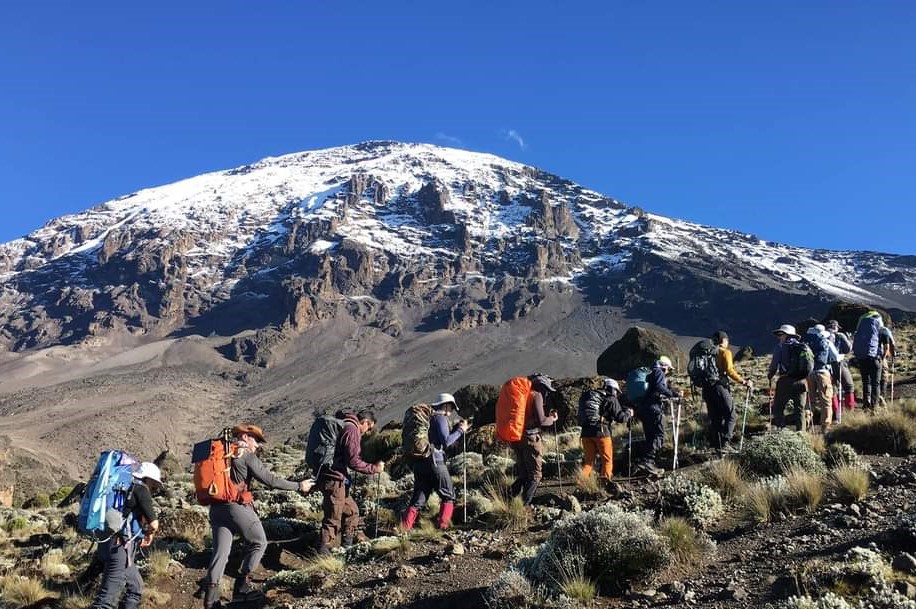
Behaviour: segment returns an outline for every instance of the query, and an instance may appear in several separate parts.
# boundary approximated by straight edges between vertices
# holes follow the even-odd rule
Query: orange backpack
[[[525,420],[532,387],[532,382],[526,377],[516,377],[507,381],[501,388],[496,406],[496,431],[499,438],[506,442],[517,442],[521,440],[524,434]]]
[[[231,439],[231,430],[225,429],[219,438],[200,442],[194,445],[192,452],[192,460],[194,464],[194,483],[196,497],[200,505],[209,505],[219,503],[245,503],[250,502],[251,495],[247,491],[244,484],[237,484],[232,480],[230,472],[232,460],[235,454]]]

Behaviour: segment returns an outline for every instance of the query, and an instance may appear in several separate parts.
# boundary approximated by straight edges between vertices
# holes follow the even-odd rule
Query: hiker
[[[865,313],[859,319],[853,340],[853,352],[861,374],[863,386],[862,395],[863,406],[867,409],[873,409],[880,403],[881,391],[881,373],[880,330],[884,324],[880,313],[872,310]]]
[[[832,377],[832,370],[839,362],[841,357],[831,340],[831,335],[822,324],[816,324],[806,332],[806,343],[811,347],[814,358],[813,368],[808,378],[808,394],[811,410],[819,412],[821,419],[821,432],[826,433],[832,423],[833,415],[833,397],[834,385]]]
[[[349,469],[368,475],[380,474],[384,469],[384,460],[374,464],[365,463],[361,456],[361,437],[374,429],[376,422],[374,411],[364,409],[355,414],[347,412],[338,412],[336,416],[345,422],[336,442],[332,464],[318,473],[318,486],[323,495],[322,507],[324,515],[321,526],[318,550],[318,554],[329,554],[332,546],[336,544],[339,534],[343,548],[353,545],[359,519],[359,510],[349,491],[351,483]]]
[[[885,402],[884,396],[888,394],[887,389],[888,380],[893,372],[892,364],[896,356],[896,343],[892,331],[885,324],[879,331],[879,353],[881,356],[880,387],[879,403],[884,406]]]
[[[669,357],[662,355],[653,365],[646,379],[647,387],[645,395],[638,401],[636,413],[643,425],[646,447],[641,461],[637,468],[648,474],[657,475],[663,474],[664,470],[656,465],[657,452],[664,446],[665,434],[662,398],[682,398],[684,394],[683,389],[673,389],[668,387],[666,375],[674,368]]]
[[[143,581],[135,560],[136,548],[149,546],[159,527],[158,517],[152,495],[162,485],[160,468],[152,463],[144,461],[132,475],[133,479],[126,503],[126,513],[138,523],[144,536],[138,541],[138,534],[126,539],[123,532],[114,535],[99,545],[98,555],[103,564],[103,578],[99,591],[90,609],[135,609],[139,606],[143,591]]]
[[[619,400],[620,390],[618,382],[610,377],[603,380],[603,390],[592,389],[583,393],[579,401],[578,420],[581,427],[581,441],[584,453],[584,463],[581,476],[587,478],[591,475],[596,458],[600,460],[602,477],[609,482],[613,475],[613,446],[609,421],[628,424],[635,413],[631,408],[623,408]]]
[[[546,416],[544,410],[548,394],[555,391],[551,378],[542,374],[536,374],[528,377],[530,388],[524,412],[524,432],[521,439],[510,444],[515,454],[517,477],[510,488],[511,496],[520,495],[524,504],[529,505],[542,478],[543,450],[541,429],[555,424],[559,414],[553,409]]]
[[[729,337],[725,331],[719,330],[712,334],[712,341],[717,347],[715,356],[717,368],[719,372],[717,381],[710,385],[703,385],[702,390],[702,395],[707,407],[710,424],[710,433],[721,452],[737,452],[737,448],[732,444],[732,440],[737,420],[736,410],[730,388],[731,380],[752,390],[753,386],[752,381],[744,379],[736,369],[734,363],[733,356],[729,347]]]
[[[253,498],[251,492],[252,481],[256,480],[271,489],[298,491],[305,496],[312,488],[313,482],[309,480],[299,482],[280,478],[269,471],[256,454],[260,445],[266,442],[262,429],[254,424],[239,424],[231,429],[232,442],[231,453],[230,478],[237,491],[237,501],[213,502],[209,508],[209,519],[212,530],[212,554],[206,575],[202,583],[205,609],[219,606],[220,592],[219,584],[226,568],[235,534],[240,536],[247,544],[233,588],[232,602],[242,602],[259,598],[262,592],[251,587],[251,575],[258,567],[267,547],[266,535],[260,519],[252,506]]]
[[[807,378],[813,366],[813,356],[803,343],[798,340],[795,327],[789,324],[785,324],[772,332],[779,340],[773,352],[767,375],[773,404],[772,421],[774,427],[781,429],[786,425],[785,410],[786,405],[791,402],[793,409],[790,422],[795,424],[797,430],[802,431],[806,428]],[[776,375],[775,394],[772,387],[772,379]],[[804,357],[806,350],[808,358]]]
[[[837,320],[829,320],[826,327],[831,336],[831,340],[840,357],[832,372],[835,389],[840,389],[845,407],[850,410],[855,409],[855,389],[852,375],[847,361],[852,351],[852,342],[848,335],[843,332]],[[835,393],[834,401],[834,410],[835,414],[839,413],[839,397]]]
[[[450,526],[456,497],[451,477],[445,463],[445,451],[461,438],[468,431],[468,422],[461,419],[449,433],[449,417],[453,411],[458,411],[455,399],[451,394],[442,393],[430,405],[434,410],[429,424],[428,437],[430,449],[429,457],[415,461],[412,467],[414,478],[414,489],[409,505],[401,520],[402,528],[406,530],[412,529],[421,510],[425,507],[428,498],[434,490],[442,500],[436,522],[437,528],[445,530]]]

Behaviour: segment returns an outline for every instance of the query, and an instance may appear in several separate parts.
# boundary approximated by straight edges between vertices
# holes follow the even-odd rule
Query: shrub
[[[595,497],[602,494],[603,490],[602,482],[597,475],[593,471],[587,476],[584,475],[581,467],[578,467],[575,475],[577,488],[587,495]]]
[[[870,485],[869,472],[860,468],[848,465],[844,465],[833,470],[831,474],[831,479],[832,485],[838,497],[842,501],[852,502],[861,500],[867,495]]]
[[[48,494],[39,493],[29,498],[24,502],[22,507],[25,509],[42,509],[50,507],[50,502]]]
[[[369,463],[375,463],[379,461],[388,461],[395,455],[402,442],[402,434],[400,429],[390,429],[364,436],[362,443],[362,458]]]
[[[45,599],[57,597],[57,595],[48,590],[40,580],[25,576],[11,575],[0,578],[0,591],[5,606],[12,608],[32,606]]]
[[[858,454],[852,446],[842,442],[828,445],[824,459],[828,466],[832,469],[844,466],[850,466],[864,469],[868,466],[863,462]]]
[[[682,516],[686,518],[697,526],[704,528],[712,523],[721,516],[724,510],[721,498],[717,492],[706,485],[681,475],[675,475],[661,480],[660,487],[661,510],[663,514]]]
[[[527,578],[517,570],[509,569],[500,574],[487,590],[484,595],[485,604],[490,609],[514,609],[527,607],[533,595],[533,587]]]
[[[476,473],[481,473],[484,469],[484,463],[482,454],[472,452],[461,453],[451,458],[447,462],[447,466],[450,474],[455,475],[461,475],[466,464],[469,477]]]
[[[199,549],[205,547],[205,539],[209,534],[211,529],[207,512],[196,509],[175,509],[161,514],[160,519],[161,524],[160,535],[161,539],[170,539],[184,541]]]
[[[786,481],[788,488],[788,497],[787,504],[792,509],[802,507],[809,513],[815,511],[822,501],[825,489],[825,482],[821,475],[815,474],[799,468],[794,468],[786,474]]]
[[[472,490],[468,492],[467,501],[467,510],[469,518],[476,518],[492,511],[494,507],[492,501],[476,490]]]
[[[685,565],[694,563],[703,556],[712,552],[715,548],[715,544],[709,536],[702,532],[695,529],[686,519],[678,517],[669,517],[660,522],[657,529],[658,533],[667,543],[672,555],[677,562]]]
[[[889,453],[895,455],[905,455],[916,447],[916,419],[909,416],[899,408],[882,410],[872,415],[857,410],[845,416],[842,424],[831,429],[827,436],[829,443],[841,442],[848,443],[858,452],[866,454],[878,454]]]
[[[8,521],[5,526],[6,530],[10,533],[16,533],[24,531],[28,529],[30,525],[28,520],[24,517],[20,516],[16,516]]]
[[[500,472],[503,474],[510,475],[515,467],[515,462],[513,459],[497,454],[489,454],[484,460],[484,464],[487,469],[494,472]]]
[[[325,575],[342,571],[345,565],[344,560],[338,556],[316,556],[305,563],[302,569],[281,571],[266,580],[264,584],[264,590],[277,589],[284,589],[294,593],[306,593],[321,586]]]
[[[748,442],[744,450],[739,457],[739,461],[744,471],[758,477],[776,476],[785,474],[797,467],[813,473],[824,473],[826,468],[820,458],[807,442],[804,434],[787,430],[783,430],[753,438]]]
[[[527,526],[529,519],[529,513],[520,496],[511,496],[506,489],[489,481],[484,488],[484,495],[489,501],[492,507],[489,513],[495,525],[501,528],[511,530],[520,530]]]
[[[437,529],[431,521],[422,519],[416,527],[410,531],[409,538],[414,541],[433,541],[440,540],[443,536],[443,531]]]
[[[70,495],[73,491],[73,486],[62,486],[48,497],[51,504],[56,505],[58,504]]]
[[[739,467],[736,461],[731,459],[719,459],[706,464],[699,472],[699,481],[718,491],[721,497],[727,502],[735,499],[743,493],[747,485],[743,478]]]
[[[40,564],[42,574],[46,579],[63,578],[69,577],[71,573],[71,569],[66,563],[63,553],[60,549],[51,549],[42,556]]]
[[[152,581],[168,575],[170,565],[172,559],[170,553],[165,550],[155,550],[151,552],[146,560],[146,574]]]
[[[649,581],[662,569],[670,563],[671,555],[666,542],[651,528],[642,516],[625,512],[616,505],[608,503],[589,511],[566,517],[559,521],[532,559],[521,561],[520,566],[532,581],[559,591],[556,573],[579,573],[595,582],[601,591],[612,592],[622,590],[632,583]]]

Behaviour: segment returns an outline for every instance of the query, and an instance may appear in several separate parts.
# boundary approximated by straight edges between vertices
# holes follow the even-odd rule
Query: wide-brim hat
[[[261,427],[253,424],[239,424],[232,428],[232,435],[239,436],[243,434],[247,434],[255,438],[260,443],[266,443],[266,439]]]
[[[142,462],[136,472],[131,473],[133,477],[141,480],[148,479],[153,481],[161,485],[162,484],[161,475],[161,471],[159,467],[153,463],[149,462]]]
[[[615,379],[606,377],[604,380],[604,387],[607,389],[613,389],[619,391],[620,389],[618,382]]]
[[[795,327],[789,324],[783,324],[777,329],[772,331],[774,335],[783,334],[790,336],[797,336]]]
[[[440,393],[435,400],[429,404],[434,407],[439,406],[446,404],[452,404],[454,410],[458,413],[458,409],[456,401],[453,395],[449,393]]]
[[[552,379],[549,376],[539,373],[532,376],[531,380],[535,383],[539,384],[549,391],[554,392],[555,390]]]

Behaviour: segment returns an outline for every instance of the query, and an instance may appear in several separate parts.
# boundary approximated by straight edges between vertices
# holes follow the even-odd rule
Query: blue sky
[[[747,231],[766,239],[812,247],[876,250],[912,254],[916,176],[916,3],[903,1],[643,2],[462,2],[440,7],[428,2],[227,2],[23,2],[6,4],[0,26],[0,209],[0,242],[19,237],[53,217],[86,208],[122,194],[273,155],[377,139],[430,142],[489,152],[534,165],[656,213]]]

